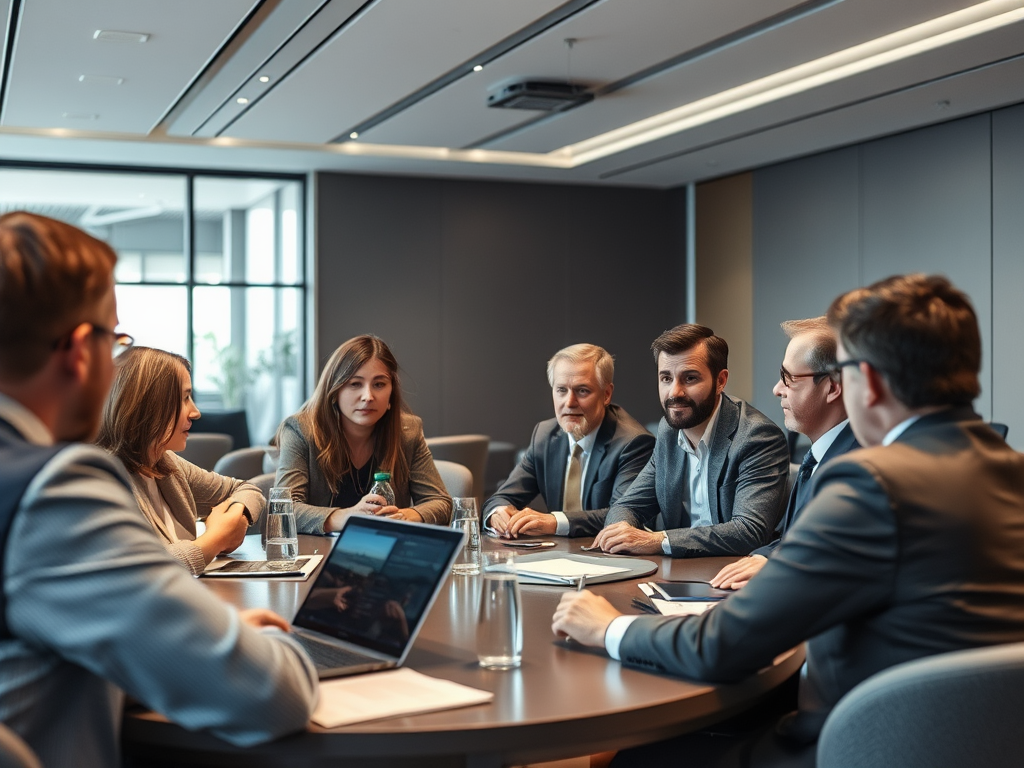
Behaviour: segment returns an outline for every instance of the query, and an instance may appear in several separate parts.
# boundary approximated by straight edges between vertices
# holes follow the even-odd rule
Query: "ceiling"
[[[514,0],[0,0],[5,37],[0,59],[0,159],[298,172],[325,170],[664,187],[715,177],[1024,100],[1024,0]],[[581,106],[555,113],[487,107],[488,96],[522,80],[561,81],[583,86],[595,97]]]

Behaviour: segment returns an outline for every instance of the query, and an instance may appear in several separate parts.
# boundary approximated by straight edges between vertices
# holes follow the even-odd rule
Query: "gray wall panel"
[[[754,405],[782,425],[782,414],[772,392],[787,342],[779,326],[781,321],[822,315],[836,295],[860,284],[858,148],[848,148],[764,169],[754,174],[753,214],[754,348]]]
[[[1021,395],[1021,384],[1024,380],[1024,230],[1024,105],[993,113],[993,328],[992,340],[993,398],[992,419],[1010,425],[1009,442],[1019,450],[1024,449],[1024,399]]]
[[[991,181],[990,116],[985,114],[891,137],[863,146],[863,280],[867,283],[898,273],[920,272],[945,274],[972,298],[982,330],[983,344],[982,394],[975,406],[985,417],[991,413]]]

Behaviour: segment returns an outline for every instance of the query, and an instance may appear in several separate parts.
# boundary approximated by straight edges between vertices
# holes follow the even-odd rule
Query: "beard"
[[[706,421],[713,414],[717,401],[717,393],[713,391],[705,400],[695,401],[687,397],[668,398],[663,404],[666,420],[670,427],[677,430],[693,428]],[[672,406],[682,406],[690,408],[690,413],[686,415],[678,414],[668,410]]]
[[[591,428],[589,421],[583,414],[575,415],[577,420],[572,422],[562,422],[560,419],[560,425],[565,432],[573,437],[574,440],[579,441],[589,433]]]

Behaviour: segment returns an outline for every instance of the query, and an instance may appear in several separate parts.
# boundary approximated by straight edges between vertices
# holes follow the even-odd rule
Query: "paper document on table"
[[[492,692],[475,689],[447,680],[430,677],[407,668],[392,670],[321,681],[319,702],[312,716],[314,722],[328,728],[390,717],[439,711],[490,702],[495,697]]]
[[[718,603],[711,601],[695,601],[689,602],[669,601],[658,598],[651,598],[651,602],[654,606],[661,614],[669,616],[694,615],[699,615],[714,607]]]
[[[524,562],[517,564],[517,571],[525,575],[532,574],[537,574],[567,578],[577,578],[583,576],[589,578],[628,571],[628,568],[601,565],[562,558],[545,559],[547,560]]]

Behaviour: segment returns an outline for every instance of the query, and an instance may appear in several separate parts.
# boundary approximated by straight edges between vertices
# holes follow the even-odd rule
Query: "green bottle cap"
[[[374,474],[374,482],[390,481],[390,472],[378,472]]]

